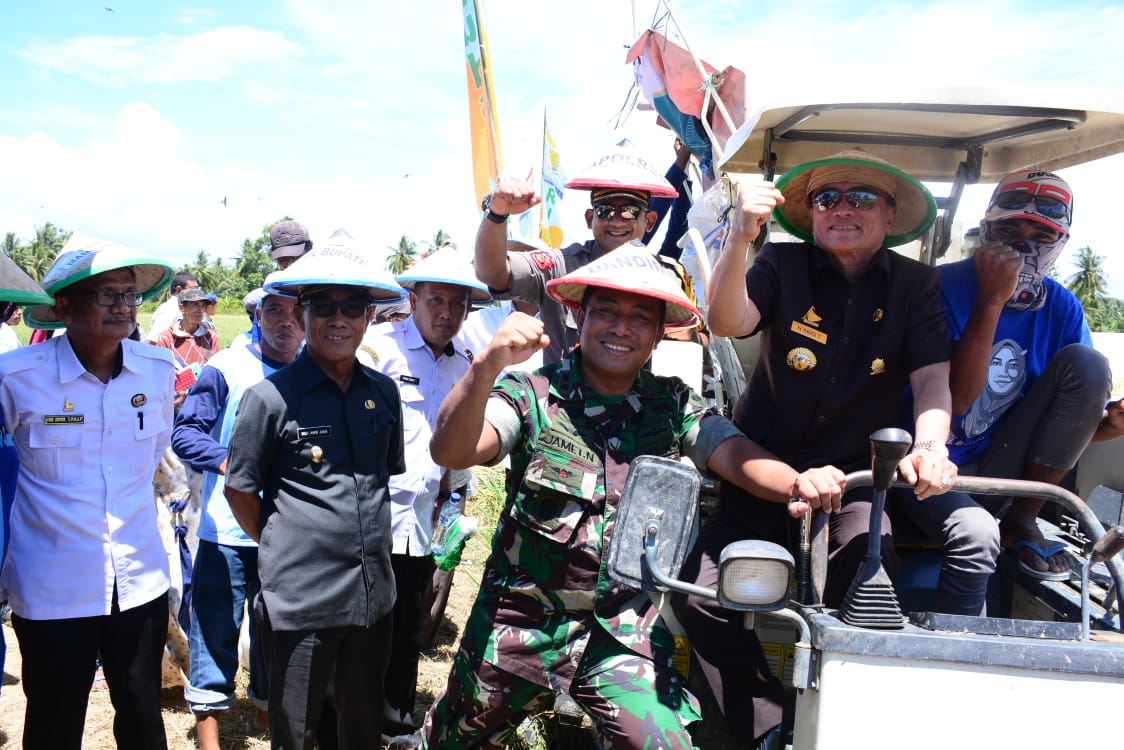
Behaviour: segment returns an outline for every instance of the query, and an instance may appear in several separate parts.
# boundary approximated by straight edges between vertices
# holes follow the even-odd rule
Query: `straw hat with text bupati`
[[[407,291],[398,285],[381,263],[382,259],[376,253],[360,249],[355,240],[346,235],[335,235],[323,245],[315,247],[296,260],[288,268],[270,274],[262,285],[266,294],[278,293],[299,296],[317,287],[346,286],[362,289],[372,301],[400,301]]]

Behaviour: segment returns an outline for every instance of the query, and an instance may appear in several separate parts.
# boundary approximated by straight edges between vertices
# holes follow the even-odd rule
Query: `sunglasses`
[[[884,196],[871,190],[861,189],[851,189],[844,192],[833,188],[829,188],[820,191],[813,196],[811,202],[812,206],[819,211],[824,212],[834,209],[845,198],[850,206],[858,210],[867,211],[872,210]]]
[[[991,206],[1005,210],[1021,210],[1025,208],[1031,203],[1035,204],[1037,212],[1052,219],[1065,219],[1068,215],[1068,205],[1059,199],[1042,195],[1035,196],[1023,191],[1013,190],[998,194]]]
[[[135,291],[129,291],[116,293],[106,289],[88,291],[80,291],[76,294],[91,295],[95,297],[95,303],[101,307],[110,308],[115,307],[119,300],[124,301],[125,305],[132,308],[138,307],[143,302],[143,297],[142,293]]]
[[[367,300],[354,299],[344,300],[322,300],[306,299],[299,302],[300,306],[310,308],[314,315],[321,318],[330,318],[335,316],[337,309],[345,318],[356,319],[364,316],[371,303]]]
[[[618,215],[623,221],[635,221],[645,212],[644,208],[635,205],[615,206],[604,204],[593,207],[594,215],[600,220],[604,221],[609,220]]]

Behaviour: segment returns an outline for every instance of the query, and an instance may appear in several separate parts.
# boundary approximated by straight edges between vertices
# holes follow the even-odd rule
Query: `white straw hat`
[[[565,188],[591,191],[610,188],[647,193],[651,197],[678,197],[678,191],[655,169],[629,147],[616,146],[598,158],[565,184]]]
[[[298,296],[307,288],[327,286],[346,286],[362,288],[373,301],[396,301],[402,299],[406,292],[380,263],[375,253],[358,249],[355,240],[348,236],[339,235],[331,238],[322,246],[315,247],[293,262],[288,268],[270,274],[262,285],[267,294],[278,293]]]
[[[470,302],[485,302],[491,299],[488,287],[477,278],[473,267],[464,254],[451,244],[445,244],[421,260],[412,265],[396,278],[398,284],[408,290],[413,291],[416,284],[420,282],[439,283],[467,287],[470,291]]]
[[[53,305],[53,298],[43,290],[40,285],[11,259],[6,255],[0,252],[0,301],[14,303],[21,305],[44,304]]]
[[[592,286],[616,290],[655,298],[666,302],[666,328],[687,328],[695,326],[701,319],[701,315],[684,288],[684,277],[676,270],[677,262],[669,258],[658,256],[638,241],[633,241],[560,278],[547,282],[547,293],[559,303],[579,310],[587,287]]]
[[[156,295],[168,286],[175,270],[169,262],[118,244],[75,232],[68,240],[41,282],[44,291],[53,296],[70,286],[87,278],[103,273],[124,268],[132,269],[135,275],[137,290],[146,297]],[[38,304],[25,310],[25,322],[31,327],[41,329],[55,329],[63,327],[51,304]]]

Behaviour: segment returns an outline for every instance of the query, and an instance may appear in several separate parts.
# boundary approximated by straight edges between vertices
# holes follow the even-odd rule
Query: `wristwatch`
[[[483,199],[481,205],[481,209],[486,212],[485,217],[490,221],[497,224],[505,224],[509,216],[509,215],[496,213],[490,208],[493,196],[493,194],[489,193]]]

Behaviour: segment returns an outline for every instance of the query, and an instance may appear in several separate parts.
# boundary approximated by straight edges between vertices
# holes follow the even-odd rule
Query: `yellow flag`
[[[479,0],[462,0],[467,79],[469,99],[470,131],[475,191],[478,204],[493,190],[495,180],[502,168],[500,157],[499,137],[491,73],[488,55],[487,40],[482,21]]]
[[[566,182],[566,177],[561,165],[560,155],[548,128],[544,111],[543,153],[542,160],[542,195],[540,233],[542,240],[551,247],[557,249],[562,247],[563,239],[560,212],[560,204],[563,194],[563,187]]]

